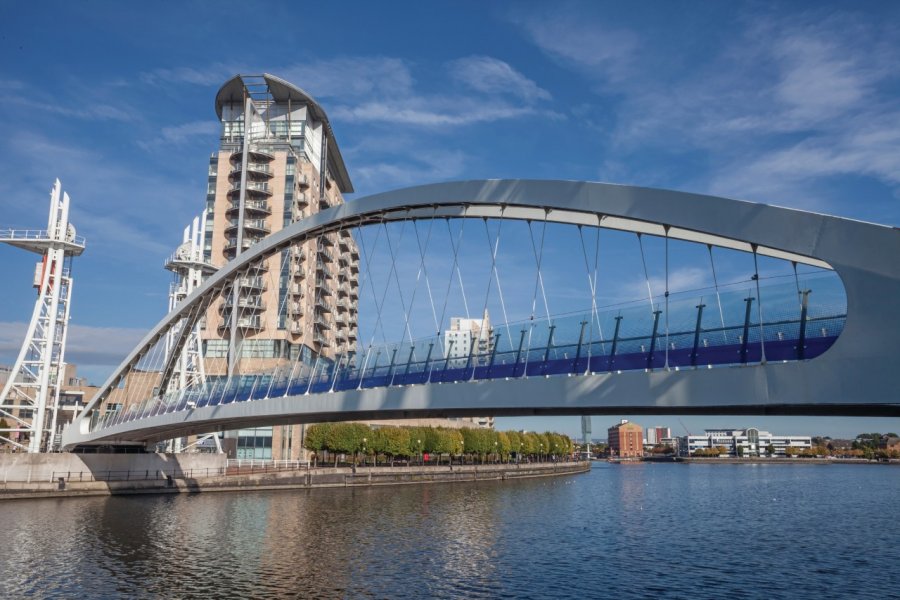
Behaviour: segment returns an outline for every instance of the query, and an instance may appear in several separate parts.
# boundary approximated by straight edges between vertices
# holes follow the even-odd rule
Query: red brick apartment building
[[[608,429],[608,441],[611,457],[626,458],[643,457],[643,431],[641,426],[623,419],[621,422],[613,426]]]

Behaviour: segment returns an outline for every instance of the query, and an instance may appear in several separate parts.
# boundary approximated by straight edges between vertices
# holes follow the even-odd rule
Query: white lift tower
[[[75,229],[69,222],[69,195],[62,192],[60,182],[57,178],[51,192],[49,216],[47,230],[0,230],[0,241],[44,256],[36,266],[34,280],[38,295],[24,341],[14,366],[0,394],[0,418],[7,422],[7,427],[0,429],[0,440],[32,453],[56,450],[57,417],[63,373],[72,286],[71,265],[73,257],[81,255],[85,247],[84,238],[76,235]]]

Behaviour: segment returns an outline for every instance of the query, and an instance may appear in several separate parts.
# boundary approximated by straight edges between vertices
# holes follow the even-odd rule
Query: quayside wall
[[[296,464],[292,467],[235,468],[227,465],[224,455],[208,454],[108,454],[81,455],[64,453],[43,455],[0,455],[0,500],[51,497],[65,497],[159,493],[187,493],[287,489],[300,489],[464,482],[541,477],[582,473],[590,470],[590,462],[561,462],[505,464],[377,467],[318,467]]]

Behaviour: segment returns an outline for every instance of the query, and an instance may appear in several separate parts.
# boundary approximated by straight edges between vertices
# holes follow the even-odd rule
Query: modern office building
[[[693,435],[683,436],[679,445],[679,453],[684,456],[692,456],[699,450],[703,450],[719,447],[726,449],[723,455],[748,457],[773,455],[778,456],[784,456],[786,448],[791,447],[801,449],[812,448],[812,436],[793,435],[780,436],[753,428],[746,429],[727,429],[705,430],[704,435]]]
[[[618,458],[635,458],[643,456],[643,431],[641,426],[624,419],[617,424],[608,429],[608,440],[610,456]]]
[[[663,440],[667,438],[671,438],[671,430],[669,427],[657,426],[646,428],[646,445],[653,446],[663,444]]]

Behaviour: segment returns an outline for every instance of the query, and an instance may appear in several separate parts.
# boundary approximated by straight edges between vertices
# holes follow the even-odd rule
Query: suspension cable
[[[653,314],[656,310],[653,302],[652,291],[645,256],[642,241],[642,234],[638,231],[636,234],[639,244],[640,251],[643,268],[645,276],[645,279],[648,291],[648,298],[651,309],[651,314]]]
[[[422,270],[425,277],[426,287],[428,293],[434,324],[435,330],[439,329],[437,318],[436,309],[428,275],[426,262],[425,258],[426,254],[423,249],[417,227],[415,229],[417,244],[421,259]],[[432,216],[429,222],[428,234],[426,240],[426,248],[431,239],[437,208],[433,207],[432,211]]]
[[[720,319],[722,330],[723,342],[727,343],[727,333],[725,328],[724,313],[721,299],[720,290],[717,278],[716,270],[713,258],[713,254],[712,250],[713,248],[712,244],[707,244],[708,251],[712,272],[717,301],[718,308],[720,315]]]
[[[449,239],[453,256],[450,275],[448,279],[448,284],[441,315],[436,334],[440,338],[447,307],[454,274],[458,260],[458,253],[459,247],[453,243],[453,236],[449,221],[449,217],[445,217],[448,230]],[[461,225],[459,238],[461,242],[463,228],[466,220],[464,215]],[[466,313],[468,319],[468,309],[466,305]],[[465,304],[465,296],[463,292],[463,300]],[[467,209],[465,207],[464,214]]]
[[[492,255],[491,275],[496,279],[498,293],[504,320],[504,324],[507,331],[508,343],[511,343],[511,333],[501,286],[500,285],[499,275],[496,263],[498,253],[503,220],[503,212],[506,208],[502,207],[498,224],[496,239],[492,241],[486,218],[484,220],[485,229],[488,245]],[[485,313],[487,310],[488,299],[486,294],[485,305]],[[488,291],[488,296],[490,291],[490,278],[489,276]]]
[[[761,363],[766,363],[763,320],[762,301],[760,287],[760,281],[758,265],[757,252],[758,247],[755,243],[751,245],[753,253],[755,277],[758,302],[758,312],[760,336],[761,358]]]
[[[668,234],[669,230],[669,225],[664,225],[665,239],[665,292],[664,296],[665,300],[665,317],[666,339],[666,344],[664,368],[668,370],[669,366],[669,351],[670,347],[669,328],[669,297],[670,293],[669,286],[669,238]]]

